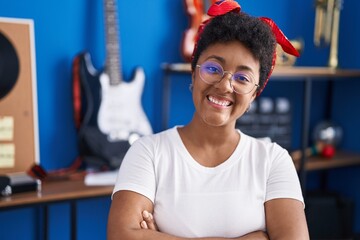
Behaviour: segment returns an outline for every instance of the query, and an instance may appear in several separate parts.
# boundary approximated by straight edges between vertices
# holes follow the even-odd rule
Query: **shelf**
[[[352,78],[359,77],[360,79],[360,70],[356,69],[337,69],[326,67],[275,67],[274,71],[273,72],[272,77],[281,78],[322,78],[347,78],[345,77]]]
[[[339,151],[333,158],[329,159],[324,158],[320,157],[309,157],[306,162],[305,165],[305,170],[310,171],[318,170],[331,169],[344,167],[355,166],[357,165],[360,166],[360,154],[344,152]],[[299,161],[294,163],[297,169],[299,169],[299,165],[300,163]]]
[[[280,66],[275,68],[272,74],[272,78],[280,79],[283,78],[289,79],[290,78],[322,78],[326,77],[329,78],[344,78],[348,77],[351,78],[360,77],[360,69],[338,69],[327,67],[284,67]],[[171,72],[184,73],[191,73],[191,67],[189,63],[180,63],[170,64],[164,63],[162,66],[163,70]]]

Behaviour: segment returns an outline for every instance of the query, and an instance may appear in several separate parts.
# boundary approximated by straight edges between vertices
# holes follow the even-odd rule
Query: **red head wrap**
[[[272,19],[265,17],[258,18],[268,25],[271,29],[274,35],[277,42],[282,48],[286,53],[293,55],[297,57],[300,55],[299,53],[293,46],[288,39],[275,23]],[[222,15],[231,12],[239,13],[241,11],[241,7],[236,1],[232,0],[220,0],[211,5],[207,13],[210,17],[214,17]],[[274,50],[271,70],[270,71],[261,89],[258,91],[257,95],[258,97],[265,87],[271,75],[275,65],[276,57],[276,49],[274,46]],[[199,27],[197,35],[195,39],[195,44],[194,49],[194,53],[197,47],[197,43],[200,37],[205,26],[210,22],[212,18],[210,18],[203,22]]]

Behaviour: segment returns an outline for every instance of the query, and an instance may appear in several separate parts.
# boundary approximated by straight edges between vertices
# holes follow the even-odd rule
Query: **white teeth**
[[[225,106],[229,106],[230,104],[230,102],[228,101],[221,101],[211,96],[208,97],[209,101],[210,101],[218,105]]]

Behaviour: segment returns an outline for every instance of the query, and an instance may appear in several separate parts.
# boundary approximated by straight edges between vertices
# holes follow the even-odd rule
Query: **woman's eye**
[[[243,83],[249,83],[250,81],[250,80],[246,75],[242,74],[235,74],[233,78],[235,81]]]
[[[207,71],[210,73],[216,74],[220,74],[221,72],[220,68],[219,68],[215,66],[209,66],[208,68],[207,66]]]

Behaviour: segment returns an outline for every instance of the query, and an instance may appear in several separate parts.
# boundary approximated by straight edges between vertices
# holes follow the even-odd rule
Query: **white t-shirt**
[[[142,137],[133,144],[126,155],[121,165],[113,193],[120,190],[130,190],[141,194],[150,199],[154,204],[154,217],[160,231],[181,237],[238,237],[257,230],[266,230],[265,221],[264,203],[269,200],[277,198],[292,198],[304,202],[297,173],[291,158],[286,150],[275,143],[271,143],[253,138],[240,132],[241,139],[237,147],[229,159],[215,167],[204,167],[194,160],[183,144],[176,127],[157,134]]]

